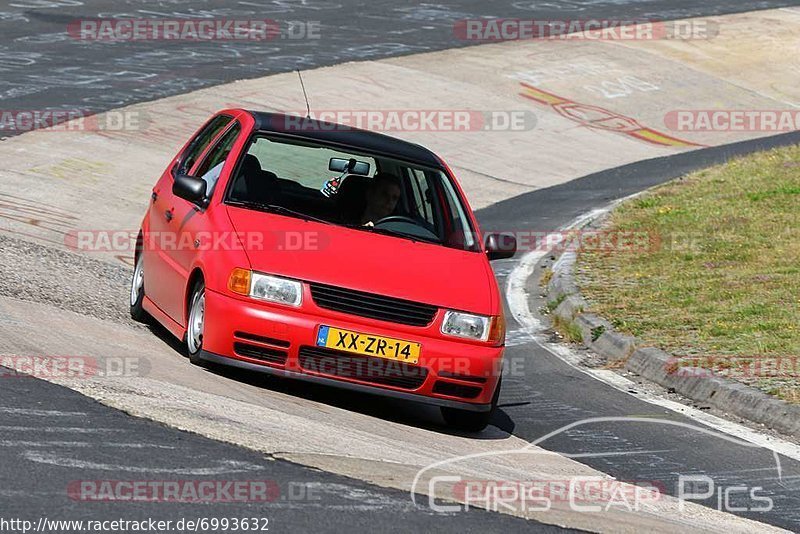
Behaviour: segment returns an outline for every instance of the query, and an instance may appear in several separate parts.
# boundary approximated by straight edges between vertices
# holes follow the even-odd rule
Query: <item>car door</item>
[[[167,298],[174,320],[185,326],[185,298],[189,289],[187,283],[197,255],[209,247],[223,247],[233,244],[223,229],[213,227],[209,219],[209,211],[215,207],[203,209],[183,199],[177,198],[175,202],[176,207],[174,220],[179,244],[170,256],[174,263],[173,267],[177,275],[175,285],[168,288]],[[228,126],[189,174],[207,181],[207,198],[211,199],[217,191],[216,186],[233,147],[241,132],[241,126],[238,121]],[[212,248],[211,255],[216,252]]]
[[[180,283],[184,277],[176,260],[176,250],[180,244],[180,222],[185,221],[187,214],[193,209],[189,203],[171,193],[175,175],[189,173],[198,166],[199,162],[212,144],[233,121],[232,117],[225,115],[218,115],[207,122],[187,145],[173,166],[164,173],[152,191],[143,251],[145,289],[147,297],[163,312],[178,323],[182,324],[182,302],[175,302],[175,285]]]

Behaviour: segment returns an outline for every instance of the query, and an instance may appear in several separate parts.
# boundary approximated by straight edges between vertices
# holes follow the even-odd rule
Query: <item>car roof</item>
[[[269,132],[287,135],[297,138],[359,150],[370,153],[417,163],[442,169],[442,164],[435,154],[423,146],[398,139],[385,135],[344,125],[278,113],[251,111],[247,110],[255,120],[255,129],[260,132]],[[296,132],[279,126],[287,124],[287,120],[295,123],[299,120],[308,122],[302,122]],[[303,126],[309,124],[320,124],[319,128]]]

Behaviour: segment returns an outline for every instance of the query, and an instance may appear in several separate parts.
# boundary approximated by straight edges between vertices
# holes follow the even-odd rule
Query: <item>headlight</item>
[[[302,302],[302,294],[303,290],[302,283],[295,280],[264,274],[243,269],[234,269],[230,276],[228,288],[232,291],[257,299],[264,300],[298,307]]]
[[[489,341],[493,324],[498,317],[490,317],[454,311],[446,311],[440,332],[446,335],[467,338],[482,341]]]
[[[293,306],[299,306],[302,301],[302,283],[298,281],[253,272],[250,293],[251,298],[261,299]]]

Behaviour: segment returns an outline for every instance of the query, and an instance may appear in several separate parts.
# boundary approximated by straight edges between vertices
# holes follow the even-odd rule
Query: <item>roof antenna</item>
[[[307,119],[311,120],[310,110],[310,106],[308,98],[301,73],[299,69],[296,69],[296,71],[300,80],[300,81],[304,96],[307,107]]]

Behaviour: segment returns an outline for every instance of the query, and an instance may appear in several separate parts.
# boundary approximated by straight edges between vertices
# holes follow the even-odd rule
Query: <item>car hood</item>
[[[496,284],[484,254],[459,250],[441,246],[280,215],[230,206],[225,206],[235,231],[240,234],[253,270],[312,282],[316,282],[449,308],[483,314],[492,314],[496,305]],[[263,238],[263,246],[258,245]]]

